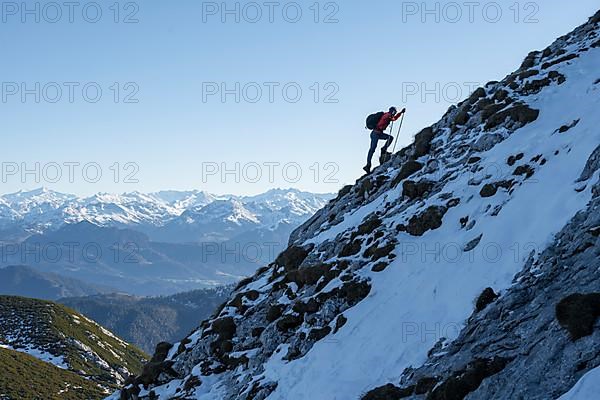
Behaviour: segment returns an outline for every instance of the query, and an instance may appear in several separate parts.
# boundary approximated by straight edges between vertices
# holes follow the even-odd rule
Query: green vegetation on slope
[[[43,351],[57,357],[63,357],[70,370],[101,385],[105,388],[116,388],[128,375],[139,373],[148,357],[140,350],[118,338],[97,324],[65,306],[51,302],[20,297],[0,296],[0,343],[18,350],[31,348]]]
[[[26,354],[11,350],[0,348],[0,399],[5,400],[93,400],[105,398],[106,394],[98,385],[81,377],[74,373],[54,366]]]

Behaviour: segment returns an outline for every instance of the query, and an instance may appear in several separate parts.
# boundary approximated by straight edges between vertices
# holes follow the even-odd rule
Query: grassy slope
[[[89,400],[101,399],[106,396],[95,383],[87,380],[70,371],[63,370],[52,365],[41,361],[29,355],[11,350],[0,348],[0,399],[21,400],[80,400],[84,399]]]
[[[12,319],[34,327],[33,334],[35,343],[47,344],[52,347],[59,349],[59,353],[63,355],[69,366],[71,371],[75,371],[107,387],[116,387],[118,383],[114,381],[114,378],[89,357],[87,357],[84,351],[73,342],[75,340],[87,347],[116,370],[125,368],[132,373],[139,373],[145,360],[149,357],[138,349],[103,331],[100,326],[65,306],[51,302],[20,297],[0,296],[0,316],[10,315]],[[10,326],[5,328],[9,334],[11,331]]]

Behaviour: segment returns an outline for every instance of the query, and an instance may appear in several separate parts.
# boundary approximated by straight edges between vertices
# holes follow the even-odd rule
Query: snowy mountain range
[[[90,293],[90,288],[99,287],[98,292],[108,292],[109,288],[131,294],[144,296],[162,295],[232,283],[252,274],[261,265],[270,261],[287,246],[290,233],[325,204],[333,196],[312,194],[295,190],[272,190],[256,197],[216,196],[201,192],[160,192],[151,194],[129,193],[120,195],[100,194],[85,199],[45,189],[5,195],[0,198],[5,217],[0,224],[0,267],[14,267],[0,272],[19,284],[4,293],[30,295],[32,290],[47,293],[52,292],[50,282],[60,282],[60,291]],[[23,276],[31,276],[30,282],[23,282]]]
[[[476,90],[468,99],[450,108],[440,121],[416,134],[415,141],[373,172],[349,186],[291,235],[289,247],[267,266],[239,284],[226,304],[179,343],[164,346],[155,354],[152,374],[142,373],[109,399],[290,400],[318,399],[335,400],[561,399],[586,400],[599,397],[600,389],[600,91],[600,10],[586,23],[543,50],[530,53],[515,72]]]
[[[200,191],[164,191],[146,194],[137,192],[118,194],[100,193],[87,198],[56,192],[43,187],[32,191],[21,191],[0,196],[0,231],[10,231],[19,228],[27,232],[42,233],[49,230],[55,230],[66,224],[71,224],[86,221],[100,226],[134,228],[171,242],[204,240],[213,232],[219,237],[231,237],[227,234],[221,235],[218,231],[235,227],[276,229],[279,223],[297,225],[322,207],[332,196],[328,194],[314,194],[291,189],[287,190],[275,189],[257,196],[237,196],[231,195],[219,196]],[[188,233],[195,233],[194,228],[198,224],[200,231],[193,239],[181,237],[177,229],[182,229]]]

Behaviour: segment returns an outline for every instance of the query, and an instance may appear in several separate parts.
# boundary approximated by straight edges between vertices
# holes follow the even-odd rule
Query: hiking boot
[[[392,155],[390,152],[383,152],[382,150],[379,160],[380,164],[383,164],[390,160]]]

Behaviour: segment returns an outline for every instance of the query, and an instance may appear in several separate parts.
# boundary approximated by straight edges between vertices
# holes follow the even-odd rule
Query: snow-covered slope
[[[301,400],[306,399],[460,399],[523,398],[550,399],[568,391],[584,373],[600,364],[599,330],[587,338],[569,337],[570,299],[565,312],[554,314],[556,302],[578,288],[600,292],[598,257],[598,236],[600,221],[600,112],[600,11],[590,21],[541,52],[532,52],[517,71],[498,82],[491,82],[445,114],[439,122],[416,135],[415,143],[396,154],[392,160],[339,193],[338,197],[292,234],[289,246],[276,261],[239,285],[229,302],[198,329],[166,352],[155,355],[161,366],[151,377],[145,373],[112,398]],[[518,330],[525,321],[537,322],[539,308],[519,308],[524,291],[544,293],[562,269],[566,270],[577,265],[544,309],[544,324],[535,324],[533,332],[547,338],[553,352],[540,353],[530,370],[526,361],[536,344],[527,340],[538,336]],[[487,319],[473,316],[495,300],[489,310],[501,310]],[[574,355],[587,345],[586,362],[573,365]],[[587,271],[585,285],[575,284],[581,270]],[[480,329],[496,340],[478,342]],[[541,372],[548,370],[548,362],[554,363],[551,376]],[[552,376],[552,382],[540,383],[539,377]],[[544,303],[536,298],[531,307]],[[554,272],[541,279],[547,269]]]

